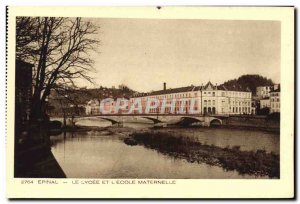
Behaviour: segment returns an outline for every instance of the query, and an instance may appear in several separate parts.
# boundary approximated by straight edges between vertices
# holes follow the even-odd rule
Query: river
[[[51,138],[52,142],[52,152],[68,178],[146,178],[177,179],[197,179],[254,178],[268,178],[244,174],[243,176],[236,171],[225,171],[222,167],[209,165],[205,163],[191,163],[185,160],[162,154],[154,150],[140,146],[128,146],[120,139],[118,135],[108,135],[103,132],[76,132],[63,134]],[[191,135],[197,138],[201,143],[223,147],[227,147],[240,146],[240,149],[248,151],[261,149],[269,152],[273,152],[279,154],[279,134],[259,131],[207,128],[201,128],[195,129],[183,128],[177,130],[186,135]],[[111,124],[108,122],[91,119],[79,122],[78,125],[87,125],[104,127]],[[153,125],[149,123],[125,123],[124,126],[131,127],[138,129],[147,128]]]

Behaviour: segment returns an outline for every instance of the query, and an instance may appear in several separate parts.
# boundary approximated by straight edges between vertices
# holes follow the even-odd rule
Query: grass
[[[194,138],[177,135],[175,136],[170,133],[162,132],[150,132],[134,133],[130,135],[130,139],[134,141],[137,145],[143,145],[148,148],[154,149],[162,153],[178,158],[182,158],[192,163],[196,162],[201,163],[206,163],[210,165],[215,165],[220,166],[225,170],[235,170],[242,174],[247,174],[261,176],[268,176],[271,178],[279,178],[280,174],[279,161],[279,155],[272,153],[268,153],[264,150],[250,151],[241,151],[239,146],[235,146],[231,148],[227,147],[223,148],[212,145],[203,144]],[[124,142],[128,144],[128,139]]]

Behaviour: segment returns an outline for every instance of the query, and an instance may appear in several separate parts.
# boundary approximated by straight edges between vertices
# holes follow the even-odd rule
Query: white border
[[[288,175],[283,174],[279,182],[267,181],[263,181],[260,185],[260,182],[256,181],[255,180],[255,184],[251,182],[253,181],[248,181],[242,180],[242,183],[242,187],[246,185],[250,185],[252,189],[254,186],[255,188],[257,193],[260,193],[256,195],[259,196],[266,196],[268,192],[271,198],[272,197],[281,197],[282,195],[287,196],[287,192],[289,192],[290,194],[291,189],[283,188],[281,188],[280,192],[277,192],[276,195],[270,193],[270,190],[266,191],[266,189],[270,189],[268,186],[280,188],[281,187],[286,187],[287,183],[280,181],[285,181],[289,183],[289,185],[291,181],[292,180],[288,179]],[[286,147],[282,146],[281,153],[282,159],[283,157],[284,166],[291,167],[292,167],[290,161],[288,160],[291,160],[291,155],[287,155],[287,152],[291,151],[292,146],[293,145],[289,143]],[[125,11],[119,12],[121,16],[124,15],[123,17],[128,17],[129,14],[132,17],[136,17],[141,15],[143,14],[147,15],[145,17],[151,18],[151,14],[145,14],[144,12],[140,13],[141,12],[130,11],[129,10]],[[275,13],[271,14],[272,12],[267,14],[265,10],[263,15],[256,14],[253,19],[259,19],[263,18],[265,20],[270,20],[270,15],[284,15],[283,12],[276,11]],[[283,98],[287,97],[286,98],[286,104],[283,100],[283,106],[288,108],[284,110],[291,114],[291,110],[293,113],[293,106],[289,105],[291,97],[291,95],[286,95],[282,94]],[[289,57],[291,56],[290,53],[293,50],[289,50],[289,52],[286,52],[282,53],[282,67],[286,67],[286,63],[290,64],[289,63],[291,59]],[[221,191],[217,190],[219,189],[221,190],[217,180],[209,180],[210,184],[208,185],[214,185],[214,189],[213,190],[218,193],[219,197],[223,195]],[[293,91],[293,79],[291,79],[286,85],[286,87],[283,82],[282,85],[282,90],[290,90],[291,86]],[[233,195],[229,195],[229,197],[233,197],[240,193],[241,196],[245,196],[245,192],[243,195],[243,192],[238,191],[242,188],[234,188],[234,187],[230,190],[234,193]],[[282,78],[292,78],[290,77],[293,72],[293,70],[290,71],[292,72],[287,72],[286,70],[282,70]],[[219,12],[218,16],[216,18],[214,15],[213,19],[217,18],[222,19],[226,18],[230,19],[229,15],[227,15],[223,12]],[[216,9],[214,7],[213,9],[206,13],[205,11],[201,17],[202,19],[204,14],[204,19],[211,19],[213,18],[209,18],[211,12]],[[289,119],[285,120],[283,116],[282,118],[284,123],[288,123],[281,129],[283,133],[284,132],[284,128],[289,128],[292,126],[287,126],[291,123]],[[43,191],[45,189],[41,189],[22,189],[28,191],[27,195],[30,194],[29,197],[33,196],[31,190],[38,190],[33,192],[38,192],[41,190]],[[45,14],[45,11],[41,11],[32,12],[31,11],[29,15],[33,15],[34,14],[38,15]],[[293,46],[293,41],[285,42],[284,40],[282,46],[284,47],[288,45],[290,49],[291,42]],[[249,19],[248,17],[244,18],[242,17],[248,13],[244,11],[239,14],[240,19]],[[239,180],[236,180],[232,181],[231,179],[230,184],[231,182],[231,187],[234,186],[240,182]],[[291,22],[282,20],[284,21],[282,29],[285,29],[284,25],[290,25]],[[68,16],[70,15],[66,10],[65,8],[60,15],[64,14]],[[188,18],[192,13],[193,15],[193,11],[192,10],[190,14],[184,15],[184,18]],[[163,191],[164,196],[166,196],[167,191],[163,189],[159,191]],[[217,196],[213,193],[207,192],[209,193],[208,195],[216,197]],[[162,15],[158,18],[166,18],[166,15]],[[102,17],[106,15],[102,11],[101,15]],[[171,192],[177,189],[167,189]],[[292,36],[293,33],[285,33],[288,35]],[[288,158],[284,159],[285,155],[290,158]],[[90,192],[86,192],[92,196],[93,196]],[[290,76],[285,76],[284,77],[285,73]],[[141,192],[144,192],[144,189],[141,189]],[[25,9],[21,11],[19,12],[24,12],[25,10]],[[77,195],[69,195],[73,197]],[[289,53],[288,56],[284,55],[288,53]],[[232,14],[232,10],[231,9],[230,14]],[[284,112],[282,112],[282,115],[284,115]],[[259,183],[259,186],[257,186],[257,183]],[[53,194],[50,191],[49,194]],[[75,190],[77,189],[71,189],[73,190],[71,191]],[[128,11],[129,13],[125,13]],[[227,16],[223,16],[221,15],[225,15]],[[200,185],[204,185],[206,184],[202,184]],[[118,17],[120,17],[119,14]],[[9,187],[11,187],[10,184]],[[158,190],[157,187],[156,190]],[[277,13],[279,12],[280,14]],[[267,186],[264,185],[266,184]],[[55,192],[58,193],[60,192]],[[66,193],[65,191],[64,194]]]

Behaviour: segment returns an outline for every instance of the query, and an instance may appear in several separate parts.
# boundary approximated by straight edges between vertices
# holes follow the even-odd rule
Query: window
[[[211,108],[209,106],[208,111],[208,113],[211,113]]]
[[[222,92],[221,95],[224,96],[225,96],[225,92]]]
[[[212,95],[215,96],[215,92],[212,92]]]
[[[212,114],[215,114],[216,112],[216,108],[214,106],[212,109]]]

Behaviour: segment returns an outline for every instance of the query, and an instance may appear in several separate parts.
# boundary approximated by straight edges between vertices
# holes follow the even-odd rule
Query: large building
[[[134,95],[134,97],[130,99],[131,104],[137,99],[141,100],[143,110],[141,111],[145,114],[148,100],[154,99],[158,100],[160,104],[165,103],[169,105],[162,109],[161,105],[156,108],[149,109],[149,114],[154,114],[163,113],[170,114],[168,113],[181,114],[193,114],[197,111],[197,114],[214,114],[218,115],[241,114],[252,114],[251,106],[251,102],[252,94],[250,90],[235,86],[231,87],[226,87],[223,85],[213,85],[210,81],[204,86],[192,86],[171,89],[167,89],[165,83],[163,90],[146,93],[141,93]],[[138,113],[137,111],[134,113]]]

